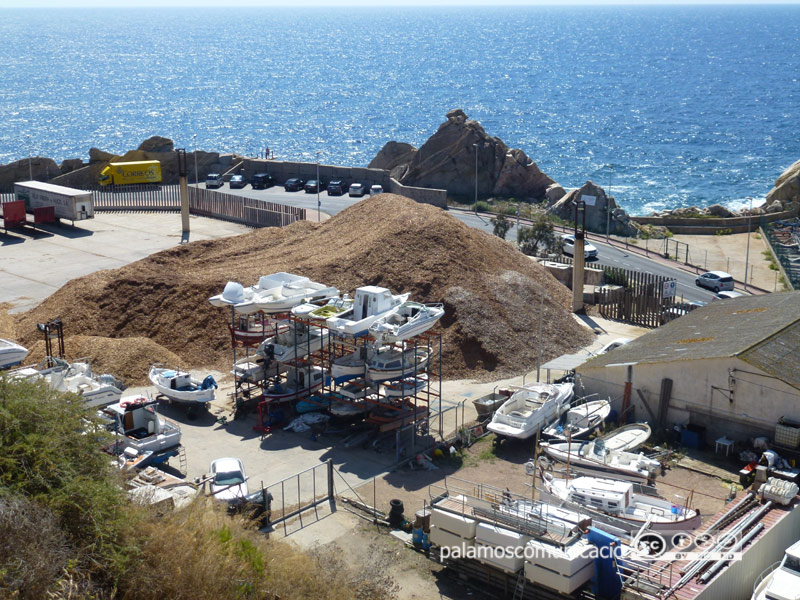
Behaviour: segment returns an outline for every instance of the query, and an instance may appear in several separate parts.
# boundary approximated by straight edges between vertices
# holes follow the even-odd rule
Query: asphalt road
[[[601,242],[602,236],[597,239],[590,235],[590,240],[598,249],[598,258],[596,262],[605,265],[619,267],[630,270],[655,274],[675,279],[677,286],[676,295],[687,301],[709,302],[715,294],[695,285],[696,275],[671,266]],[[247,188],[230,190],[227,183],[219,192],[249,197],[305,208],[309,210],[317,210],[317,194],[307,194],[303,191],[295,192],[286,192],[280,185],[264,190],[252,190],[248,184]],[[362,199],[352,198],[346,194],[341,196],[328,196],[326,191],[319,194],[319,210],[330,215],[334,215]],[[468,225],[492,233],[493,228],[489,216],[452,209],[451,214]],[[512,219],[512,226],[507,235],[507,239],[514,240],[517,236],[516,220]]]

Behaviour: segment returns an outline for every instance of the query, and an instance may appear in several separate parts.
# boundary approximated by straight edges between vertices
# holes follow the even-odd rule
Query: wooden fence
[[[194,187],[189,187],[189,206],[190,214],[235,222],[254,227],[278,227],[285,226],[306,218],[306,209]],[[180,187],[176,185],[135,185],[115,190],[108,188],[91,188],[95,211],[181,211]],[[0,203],[14,200],[14,193],[0,194]]]
[[[688,305],[676,303],[674,297],[664,297],[664,284],[672,279],[662,276],[612,267],[605,267],[605,280],[607,285],[622,286],[617,289],[602,288],[599,294],[598,308],[601,315],[605,318],[622,321],[645,327],[657,327],[693,308]]]

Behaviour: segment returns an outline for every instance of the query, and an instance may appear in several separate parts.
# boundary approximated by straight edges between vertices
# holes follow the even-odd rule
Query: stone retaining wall
[[[666,226],[671,232],[679,234],[701,234],[714,235],[720,230],[730,229],[732,233],[743,233],[747,231],[749,219],[750,231],[756,231],[763,222],[772,222],[797,216],[796,211],[785,211],[783,212],[759,215],[755,215],[750,219],[746,216],[742,217],[718,218],[657,217],[631,217],[631,221],[641,225]]]

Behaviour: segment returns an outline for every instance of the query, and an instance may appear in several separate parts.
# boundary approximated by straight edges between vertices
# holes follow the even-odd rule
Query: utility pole
[[[574,232],[575,242],[573,248],[573,276],[572,280],[573,294],[573,312],[579,312],[584,309],[583,300],[584,278],[585,256],[585,203],[582,199],[575,203],[575,227]]]
[[[198,185],[198,178],[197,155],[197,134],[193,134],[194,142],[194,156],[195,178],[195,182],[196,188]]]
[[[320,192],[320,188],[321,184],[319,176],[319,154],[317,154],[316,176],[317,190],[318,214],[318,222],[321,222],[321,209]]]
[[[28,155],[29,171],[29,180],[33,182],[32,171],[32,148],[30,139],[30,135],[25,135],[28,143],[28,151],[29,157]],[[476,180],[477,182],[477,175]]]
[[[611,192],[612,178],[613,166],[610,164],[608,164],[609,170],[609,183],[608,192],[606,196],[607,225],[606,232],[606,242],[609,242],[610,225],[610,221],[611,205],[610,203],[611,199]]]
[[[749,258],[749,254],[751,231],[752,205],[753,197],[748,197],[745,199],[749,200],[748,222],[747,229],[747,239],[745,269],[745,275],[744,280],[745,292],[747,289],[748,270]]]
[[[478,144],[474,142],[473,146],[475,150],[475,196],[474,205],[475,215],[477,216],[478,213],[477,209],[478,195]]]

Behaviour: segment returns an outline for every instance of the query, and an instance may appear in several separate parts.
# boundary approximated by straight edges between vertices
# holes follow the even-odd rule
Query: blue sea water
[[[762,199],[784,169],[800,157],[797,117],[800,112],[800,5],[731,6],[671,6],[403,8],[0,9],[0,163],[40,154],[57,159],[87,157],[90,146],[121,153],[154,134],[170,136],[179,147],[207,149],[253,155],[268,146],[281,159],[366,166],[387,140],[421,145],[445,119],[446,111],[458,107],[511,147],[521,148],[551,177],[570,188],[590,180],[611,189],[617,200],[633,214],[688,205],[724,204],[739,208],[747,195]]]

